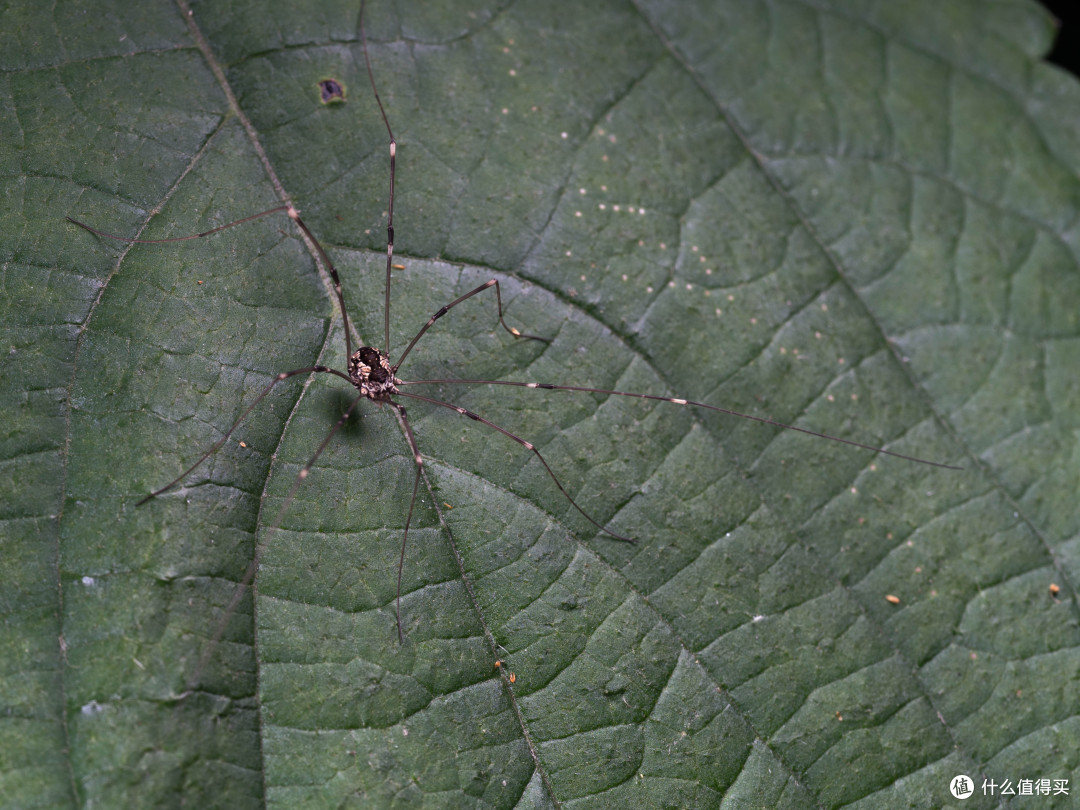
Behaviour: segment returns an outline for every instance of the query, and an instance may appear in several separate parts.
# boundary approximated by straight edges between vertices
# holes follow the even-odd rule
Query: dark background
[[[1053,48],[1047,58],[1051,62],[1076,75],[1080,75],[1080,4],[1075,0],[1043,0],[1043,4],[1059,21],[1059,31]]]

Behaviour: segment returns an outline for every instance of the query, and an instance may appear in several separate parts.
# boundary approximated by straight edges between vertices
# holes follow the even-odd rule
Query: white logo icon
[[[961,800],[970,798],[974,793],[974,783],[972,779],[966,775],[962,774],[956,776],[950,781],[949,788],[953,797]]]

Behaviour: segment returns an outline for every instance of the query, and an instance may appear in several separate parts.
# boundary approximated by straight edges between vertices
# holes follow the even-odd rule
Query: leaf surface
[[[278,520],[296,476],[354,397],[339,377],[300,375],[275,387],[228,444],[171,492],[136,510],[135,502],[199,459],[278,373],[319,363],[345,369],[345,335],[327,276],[283,214],[205,239],[159,246],[99,240],[61,218],[148,240],[194,234],[292,199],[341,272],[354,346],[382,344],[388,140],[365,77],[356,3],[142,3],[137,14],[103,1],[38,13],[28,3],[9,5],[0,17],[3,305],[5,438],[3,791],[6,806],[607,806],[932,807],[947,804],[949,779],[1069,779],[1077,766],[1077,532],[1080,289],[1075,262],[1079,94],[1074,80],[1041,63],[1053,26],[1034,3],[663,2],[370,4],[370,59],[398,143],[391,356],[443,305],[495,277],[510,325],[552,342],[515,341],[499,327],[490,291],[455,308],[423,338],[399,376],[548,382],[689,398],[965,468],[945,471],[690,407],[594,394],[444,384],[404,389],[463,406],[534,444],[582,509],[636,544],[602,535],[562,496],[534,454],[483,425],[422,402],[403,400],[426,463],[401,580],[406,643],[397,642],[394,613],[398,556],[416,468],[392,410],[361,402]],[[222,623],[256,548],[262,548],[254,589]],[[345,103],[321,104],[318,82],[331,77],[346,87]],[[1069,806],[1062,795],[1031,800],[1031,806]]]

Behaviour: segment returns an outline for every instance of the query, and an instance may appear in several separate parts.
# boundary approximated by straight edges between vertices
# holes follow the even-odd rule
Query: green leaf
[[[298,472],[356,395],[338,376],[300,375],[276,386],[225,446],[171,492],[137,509],[136,502],[195,462],[279,373],[320,363],[345,368],[345,336],[327,275],[283,213],[191,242],[136,246],[94,237],[62,218],[146,240],[189,235],[292,200],[340,270],[355,342],[382,344],[389,142],[365,74],[356,3],[122,3],[38,7],[24,1],[0,11],[3,316],[4,465],[0,796],[8,807],[648,806],[935,807],[949,803],[949,779],[964,772],[977,782],[972,806],[997,805],[982,780],[1072,779],[1080,742],[1080,636],[1076,607],[1080,538],[1080,289],[1076,261],[1080,96],[1076,81],[1041,63],[1054,26],[1034,2],[662,2],[369,4],[370,59],[398,143],[391,356],[443,305],[495,277],[510,325],[552,342],[515,341],[499,327],[490,291],[455,308],[426,335],[400,371],[404,379],[512,379],[685,397],[965,468],[946,471],[690,407],[592,394],[456,384],[406,388],[468,408],[533,443],[583,510],[636,544],[601,534],[565,499],[529,450],[452,411],[404,400],[425,464],[402,575],[404,644],[394,629],[397,563],[416,467],[392,409],[361,403],[278,519]],[[230,600],[260,546],[255,585],[230,616]],[[323,105],[318,82],[331,77],[345,86],[346,102]],[[1024,808],[1070,805],[1060,796],[1024,797]]]

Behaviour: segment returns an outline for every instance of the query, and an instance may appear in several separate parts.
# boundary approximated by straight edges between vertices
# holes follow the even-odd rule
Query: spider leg
[[[416,469],[413,488],[403,536],[397,575],[396,610],[396,617],[399,643],[403,643],[404,637],[401,620],[401,592],[403,567],[408,535],[423,468],[423,461],[410,423],[407,417],[406,409],[398,403],[391,400],[386,400],[398,413],[404,426],[408,443],[413,453]]]
[[[678,398],[593,388],[530,382],[453,379],[400,381],[397,385],[434,384],[458,384],[497,385],[549,390],[555,390],[592,393],[650,400],[686,406],[687,405],[725,414],[849,445],[913,462],[951,470],[961,470],[965,468],[888,451],[882,448],[784,423],[765,417],[757,416],[704,403]]]
[[[534,453],[549,475],[559,490],[576,510],[601,531],[619,540],[632,543],[637,542],[631,538],[623,536],[613,531],[597,521],[580,507],[565,489],[537,448],[529,442],[519,437],[498,425],[464,408],[436,399],[415,394],[398,391],[396,395],[424,401],[456,412],[473,420],[481,423],[501,433],[515,442]]]
[[[278,374],[274,379],[255,399],[233,424],[196,462],[186,469],[174,480],[141,499],[135,506],[141,506],[159,495],[163,494],[177,485],[223,445],[251,412],[271,391],[277,383],[294,376],[307,373],[318,373],[322,372],[335,374],[349,380],[348,376],[335,369],[320,365],[316,365]]]
[[[311,231],[301,219],[296,209],[291,205],[283,205],[248,216],[204,232],[186,236],[151,240],[125,237],[101,231],[70,217],[65,217],[66,220],[98,236],[131,244],[161,244],[199,239],[242,224],[285,210],[291,219],[296,223],[327,267],[333,280],[335,293],[343,319],[346,344],[346,355],[350,357],[352,353],[347,312],[346,314],[341,283],[337,271],[326,252]],[[391,242],[389,252],[392,256],[392,227],[391,230]],[[388,259],[388,283],[389,281],[389,257]]]
[[[285,205],[266,210],[234,221],[207,231],[187,236],[159,239],[142,239],[125,237],[98,230],[69,216],[64,219],[100,237],[106,238],[131,244],[159,244],[186,241],[202,238],[283,210],[291,210],[290,206]]]
[[[413,338],[392,368],[395,374],[418,341],[435,322],[449,312],[453,307],[492,287],[495,289],[498,311],[498,319],[503,328],[515,338],[538,340],[547,343],[551,343],[549,338],[523,333],[516,329],[508,326],[505,322],[503,315],[503,308],[499,283],[496,279],[492,279],[463,295],[439,309],[426,323]]]
[[[324,249],[300,217],[296,209],[291,206],[287,206],[288,215],[296,224],[314,247],[318,254],[325,263],[333,280],[335,293],[343,321],[343,328],[346,344],[346,356],[350,357],[352,353],[349,323],[344,301],[341,282],[337,270]]]
[[[384,348],[389,351],[390,295],[390,291],[394,237],[393,216],[394,212],[396,164],[396,142],[376,85],[367,45],[366,32],[363,22],[366,2],[362,0],[359,15],[359,30],[366,69],[373,95],[376,101],[389,138],[390,178],[387,223],[387,253],[384,304]]]
[[[223,635],[231,618],[258,570],[263,549],[267,546],[271,535],[277,529],[294,499],[299,488],[308,475],[312,467],[341,427],[345,424],[355,406],[365,397],[361,395],[354,399],[323,440],[303,468],[299,472],[273,522],[261,541],[257,543],[254,555],[225,610],[216,632],[203,652],[193,673],[187,682],[185,696],[194,689]],[[340,374],[332,369],[322,369]],[[299,373],[303,370],[291,373]]]

